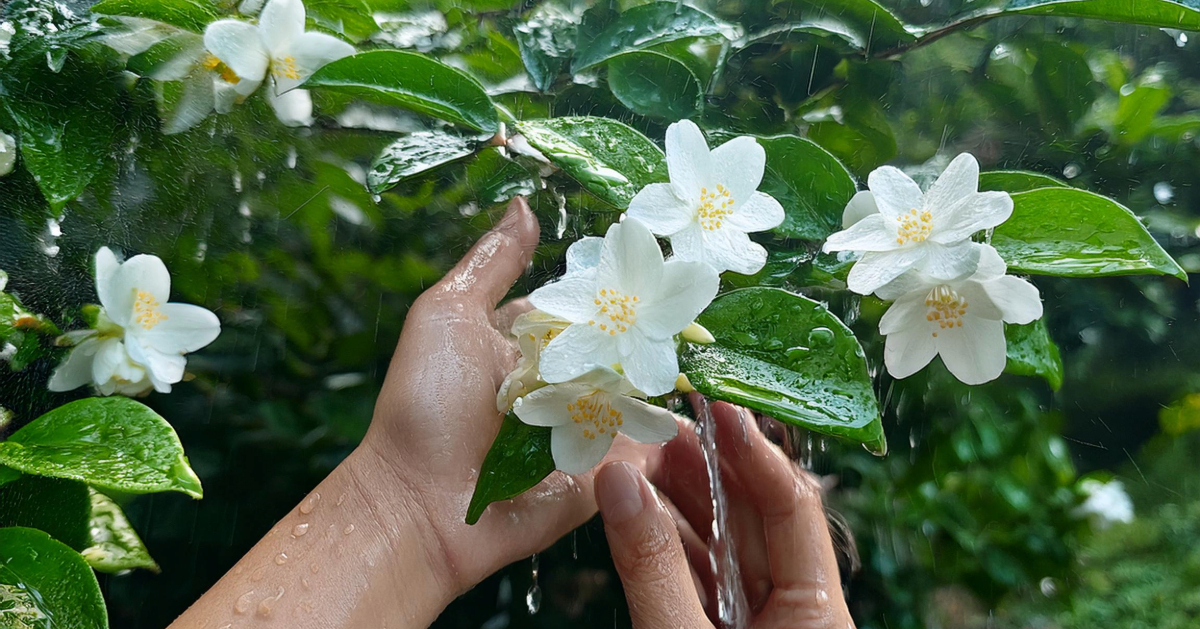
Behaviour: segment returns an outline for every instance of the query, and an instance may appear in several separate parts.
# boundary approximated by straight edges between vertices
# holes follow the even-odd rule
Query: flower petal
[[[578,240],[569,247],[566,254],[566,275],[576,274],[587,271],[595,270],[599,265],[604,239],[599,237],[585,237]]]
[[[960,241],[952,245],[942,245],[928,240],[919,246],[926,254],[923,260],[917,265],[919,269],[933,278],[941,280],[953,280],[967,277],[977,270],[983,245],[969,241]]]
[[[611,396],[610,403],[611,407],[621,414],[622,424],[618,431],[638,442],[649,444],[669,441],[675,437],[678,431],[678,426],[672,413],[663,408],[632,397],[620,396]]]
[[[1005,367],[1007,358],[1003,324],[1001,321],[983,319],[966,315],[963,327],[944,330],[935,340],[943,362],[951,373],[962,382],[969,385],[983,384],[999,377]]]
[[[946,213],[963,200],[976,194],[978,190],[979,165],[976,159],[970,153],[962,153],[952,161],[929,189],[925,196],[923,209],[928,210],[936,222],[948,214]]]
[[[1042,317],[1043,313],[1043,306],[1038,289],[1031,283],[1021,278],[1010,276],[1006,276],[981,284],[982,288],[1000,311],[1004,322],[1016,324],[1027,324]]]
[[[322,67],[331,62],[355,54],[355,48],[350,44],[331,35],[315,32],[308,32],[300,35],[288,45],[283,59],[276,58],[272,63],[285,63],[283,68],[273,67],[273,75],[278,83],[278,89],[282,92],[293,89]]]
[[[867,252],[854,264],[847,278],[848,288],[857,293],[865,295],[873,292],[916,266],[926,254],[925,247],[910,247],[893,251],[875,252]]]
[[[671,235],[670,239],[672,260],[691,262],[706,262],[707,254],[703,228],[697,223],[693,223],[686,228]]]
[[[209,310],[199,306],[179,303],[167,303],[159,309],[164,318],[150,329],[146,330],[134,325],[130,328],[145,345],[167,354],[181,354],[195,351],[206,346],[216,339],[220,332],[220,323],[215,314]]]
[[[163,132],[166,136],[182,132],[200,123],[213,111],[215,106],[214,89],[214,82],[211,76],[205,72],[200,72],[186,78],[183,82],[181,95],[173,110],[165,116]]]
[[[843,251],[889,251],[897,249],[900,245],[897,241],[897,233],[894,225],[878,212],[865,217],[844,230],[830,235],[823,247],[824,252]]]
[[[995,248],[990,245],[984,244],[979,244],[979,251],[980,255],[977,269],[971,277],[972,280],[983,282],[1003,277],[1007,271],[1007,265]]]
[[[755,232],[769,230],[779,226],[785,220],[785,212],[781,204],[773,197],[768,194],[760,192],[754,192],[746,202],[739,205],[725,221],[727,226],[744,232]]]
[[[573,424],[553,428],[551,434],[551,452],[557,469],[568,474],[581,474],[590,470],[600,463],[611,447],[615,435],[597,435],[590,439],[584,436],[581,428]]]
[[[643,187],[630,202],[627,215],[642,222],[653,233],[660,236],[669,236],[678,232],[695,222],[695,208],[685,200],[679,197],[674,186],[668,183],[654,183]]]
[[[879,209],[876,203],[872,192],[868,190],[864,190],[856,193],[848,203],[844,210],[842,219],[843,229],[847,229],[870,215],[879,213]]]
[[[668,339],[688,326],[713,300],[719,288],[719,276],[715,270],[703,263],[672,260],[664,264],[661,285],[653,292],[654,300],[648,300],[637,309],[635,327],[651,339]],[[672,383],[677,374],[672,374]]]
[[[181,381],[185,372],[186,360],[181,354],[167,354],[145,346],[136,339],[132,339],[127,336],[126,350],[133,361],[145,367],[148,375],[154,383],[155,389],[161,392],[169,392],[170,385]]]
[[[121,264],[112,250],[107,247],[101,247],[95,255],[96,283],[97,294],[101,303],[106,309],[111,308],[110,304],[115,303],[114,281]]]
[[[258,28],[245,22],[229,19],[212,22],[205,30],[204,40],[206,48],[229,67],[243,80],[260,81],[265,77],[269,62],[269,55],[259,36]]]
[[[620,362],[616,342],[613,337],[593,326],[581,322],[568,327],[548,343],[541,353],[539,368],[543,379],[550,383],[562,383],[582,375],[596,367],[609,367]]]
[[[889,335],[908,329],[924,328],[928,322],[926,318],[928,310],[924,303],[928,292],[922,289],[904,294],[892,304],[880,320],[879,327],[880,334]]]
[[[752,136],[739,136],[712,150],[710,157],[710,181],[724,184],[729,190],[736,206],[750,201],[761,183],[764,174],[766,157],[765,150]]]
[[[161,304],[166,304],[170,290],[170,276],[162,260],[155,255],[137,255],[123,263],[110,277],[107,290],[99,295],[101,302],[112,321],[123,327],[129,326],[133,318],[135,301],[140,293],[144,293]]]
[[[1011,216],[1013,209],[1013,200],[1007,192],[991,191],[976,194],[954,207],[943,220],[934,222],[934,230],[930,237],[932,241],[948,244],[966,239],[976,232],[997,226],[1006,221]]]
[[[666,134],[666,158],[670,180],[675,187],[679,196],[691,205],[698,205],[701,187],[707,185],[711,171],[711,162],[707,142],[699,127],[689,120],[683,120],[669,125]]]
[[[311,96],[307,90],[295,89],[277,94],[273,89],[268,91],[268,99],[279,120],[287,126],[309,126],[313,121]]]
[[[883,166],[871,172],[868,177],[868,186],[873,195],[880,212],[885,217],[893,221],[898,220],[899,216],[908,212],[913,209],[922,208],[924,202],[923,195],[918,185],[909,177],[898,169],[890,166]]]
[[[705,261],[718,272],[731,271],[745,275],[752,275],[762,269],[766,262],[767,252],[762,246],[754,242],[744,232],[727,228],[721,228],[704,234],[705,240]]]
[[[920,291],[925,295],[934,285],[927,276],[917,271],[909,271],[874,291],[875,295],[879,298],[886,301],[897,300],[910,292]]]
[[[643,335],[639,327],[635,326],[617,337],[621,347],[620,362],[627,378],[639,390],[650,396],[662,395],[671,391],[679,374],[678,360],[673,339],[652,339]]]
[[[626,218],[622,223],[611,225],[606,236],[597,273],[598,288],[616,289],[628,295],[644,297],[653,293],[658,287],[662,277],[663,257],[657,241],[645,225],[636,219]]]
[[[589,385],[572,382],[543,387],[524,396],[513,406],[513,411],[523,423],[533,426],[551,427],[565,425],[573,421],[567,405],[573,405],[582,397],[594,393],[595,389]]]
[[[595,278],[585,275],[566,275],[556,281],[544,285],[529,295],[529,301],[537,309],[554,316],[562,318],[574,323],[585,323],[599,310],[594,302],[598,290]]]
[[[259,28],[261,40],[271,55],[277,57],[287,53],[289,46],[303,34],[306,20],[305,9],[302,0],[269,0],[263,9],[259,19]]]
[[[54,369],[47,386],[50,391],[61,392],[72,390],[91,382],[93,360],[100,343],[98,339],[93,338],[84,341],[72,349],[65,359]]]
[[[930,331],[925,325],[903,329],[888,335],[885,341],[885,365],[890,375],[897,379],[903,379],[919,371],[929,364],[937,353],[937,348]]]

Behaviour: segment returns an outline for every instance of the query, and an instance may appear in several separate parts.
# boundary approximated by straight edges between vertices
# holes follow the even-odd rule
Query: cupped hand
[[[496,390],[516,362],[516,349],[505,334],[515,316],[529,307],[522,299],[497,310],[497,306],[529,264],[539,237],[538,223],[523,198],[512,200],[506,214],[441,281],[424,292],[410,309],[364,444],[379,459],[379,469],[395,474],[395,491],[404,493],[427,518],[433,544],[431,563],[446,566],[439,578],[457,595],[501,567],[543,549],[596,514],[591,473],[572,477],[557,472],[514,501],[493,504],[474,527],[466,525],[463,519],[479,473],[479,467],[501,424],[502,416],[496,409]],[[644,467],[643,448],[620,438],[608,457],[633,461],[637,467]]]
[[[843,629],[854,626],[843,598],[836,556],[816,478],[800,470],[760,431],[749,412],[721,402],[711,406],[716,426],[717,447],[728,503],[731,542],[737,550],[742,584],[750,605],[750,626],[756,629]],[[620,461],[604,464],[594,480],[612,556],[624,586],[635,629],[661,629],[713,627],[716,616],[716,594],[708,557],[713,517],[703,453],[695,432],[682,426],[679,436],[664,448],[662,463],[652,472],[653,487],[638,468]]]

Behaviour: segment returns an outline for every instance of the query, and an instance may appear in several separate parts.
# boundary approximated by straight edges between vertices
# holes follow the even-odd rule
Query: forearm
[[[176,629],[236,627],[277,627],[327,629],[358,627],[427,627],[456,593],[443,576],[443,551],[422,510],[400,482],[368,447],[360,447],[279,523],[211,589],[170,627]]]

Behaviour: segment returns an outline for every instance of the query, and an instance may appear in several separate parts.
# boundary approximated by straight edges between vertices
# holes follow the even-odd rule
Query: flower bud
[[[681,332],[682,338],[689,342],[699,344],[710,344],[715,342],[714,336],[703,326],[695,322],[693,322]]]
[[[694,387],[691,385],[690,381],[684,373],[680,373],[677,378],[675,384],[675,388],[682,393],[690,393],[695,391]]]
[[[13,169],[16,159],[16,143],[13,137],[0,130],[0,177],[9,174]]]

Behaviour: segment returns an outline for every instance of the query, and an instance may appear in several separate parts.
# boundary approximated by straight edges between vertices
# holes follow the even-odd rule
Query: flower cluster
[[[535,309],[516,319],[512,330],[521,353],[518,367],[506,378],[497,397],[499,411],[511,409],[526,424],[551,427],[551,449],[557,468],[568,473],[586,472],[603,459],[618,432],[646,444],[673,438],[677,427],[671,413],[644,400],[672,392],[679,377],[678,336],[712,339],[693,321],[717,295],[720,272],[756,273],[766,263],[765,249],[750,240],[746,233],[770,229],[783,222],[783,209],[772,197],[757,191],[765,166],[765,151],[752,137],[739,137],[711,151],[695,124],[685,121],[671,125],[666,136],[669,183],[648,185],[635,196],[623,221],[611,226],[603,238],[586,237],[570,245],[563,277],[534,291],[529,298]],[[655,235],[670,238],[672,258],[665,258]]]
[[[101,304],[92,329],[70,332],[65,337],[76,345],[51,376],[48,386],[51,391],[67,391],[92,383],[102,395],[118,394],[132,396],[144,394],[152,388],[160,392],[170,392],[172,384],[182,381],[186,364],[184,354],[195,351],[211,343],[220,334],[220,324],[213,312],[199,306],[169,302],[170,276],[161,259],[151,255],[139,255],[121,263],[109,248],[101,248],[95,256],[97,293]]]
[[[1006,192],[978,192],[979,165],[973,156],[961,153],[926,192],[900,170],[885,165],[868,176],[868,191],[859,192],[847,205],[843,218],[844,230],[830,236],[824,246],[825,251],[852,251],[862,254],[847,277],[848,289],[895,302],[880,321],[880,332],[886,336],[885,365],[896,379],[913,375],[939,355],[949,371],[966,384],[980,384],[998,378],[1006,365],[1005,323],[1027,324],[1043,316],[1039,290],[1026,280],[1006,275],[1007,266],[995,248],[972,240],[973,235],[1003,223],[1012,213],[1013,201]]]

